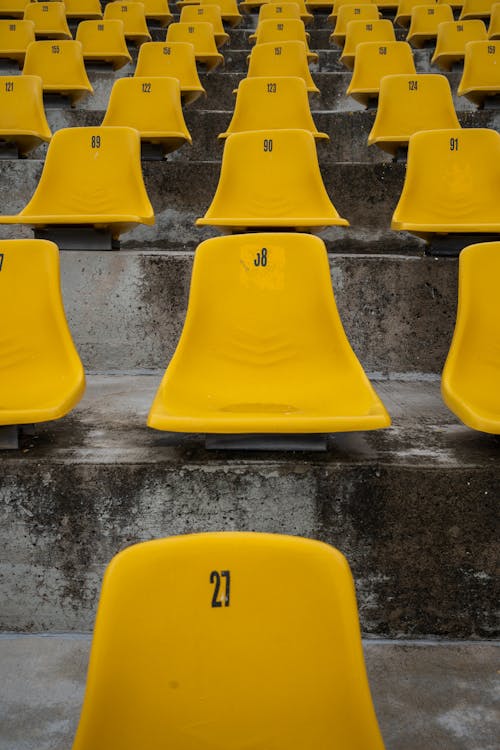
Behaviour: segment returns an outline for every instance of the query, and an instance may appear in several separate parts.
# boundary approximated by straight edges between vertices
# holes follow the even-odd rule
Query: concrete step
[[[373,699],[385,745],[387,750],[497,750],[497,736],[495,700],[496,683],[495,664],[499,650],[493,643],[428,642],[408,641],[404,642],[365,640],[363,646]],[[71,746],[78,722],[85,686],[90,635],[62,635],[54,636],[0,636],[0,660],[3,678],[0,684],[0,744],[4,750],[68,750]]]
[[[103,568],[117,551],[136,541],[188,532],[231,529],[289,533],[324,540],[337,546],[349,559],[356,582],[362,628],[366,634],[389,637],[495,638],[496,509],[500,484],[499,439],[462,427],[441,402],[438,381],[376,381],[374,385],[393,417],[393,427],[383,431],[331,435],[329,450],[325,454],[269,452],[206,452],[202,436],[183,436],[147,430],[144,423],[159,381],[159,374],[138,376],[90,376],[86,396],[70,416],[55,423],[38,426],[35,437],[25,437],[22,451],[2,453],[0,547],[0,570],[3,604],[0,616],[0,630],[24,632],[91,630]]]

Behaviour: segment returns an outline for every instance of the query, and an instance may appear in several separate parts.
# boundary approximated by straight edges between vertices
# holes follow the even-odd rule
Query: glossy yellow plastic
[[[145,16],[147,20],[154,21],[164,28],[174,19],[169,7],[168,0],[142,0],[144,4]]]
[[[220,48],[229,41],[230,37],[225,31],[223,26],[220,8],[216,5],[191,5],[183,8],[180,17],[180,22],[186,23],[201,22],[207,22],[212,24],[214,31],[216,46]]]
[[[65,316],[60,286],[59,251],[54,243],[42,240],[0,240],[0,318],[7,323],[0,329],[0,425],[16,425],[37,423],[59,419],[69,412],[79,401],[85,389],[84,370],[72,340]]]
[[[253,3],[252,0],[248,0],[248,2],[239,2],[239,8],[245,12],[250,12],[252,9],[259,8],[266,4],[275,4],[282,5],[281,0],[257,0]],[[308,11],[304,0],[294,0],[299,7],[300,18],[303,20],[306,25],[311,24],[315,17]]]
[[[311,113],[306,85],[303,79],[298,77],[261,77],[243,79],[239,84],[233,117],[226,132],[220,134],[218,138],[225,138],[233,133],[246,131],[267,130],[276,130],[290,128],[307,130],[311,132],[315,138],[328,140],[328,135],[317,131]]]
[[[74,40],[45,40],[33,42],[27,48],[23,70],[23,74],[41,76],[44,93],[57,93],[68,97],[73,105],[86,95],[94,93],[85,69],[81,42]]]
[[[390,12],[396,14],[399,3],[398,0],[377,0],[377,5],[380,11]]]
[[[450,71],[455,63],[462,61],[465,55],[465,45],[470,41],[487,40],[487,34],[484,22],[480,20],[467,20],[469,21],[451,22],[445,22],[439,25],[436,46],[431,62],[446,71]]]
[[[150,42],[141,46],[134,76],[162,76],[173,77],[179,80],[182,99],[183,103],[188,104],[194,101],[205,92],[198,75],[193,44],[178,42],[167,43],[163,42]]]
[[[38,77],[23,75],[21,76],[0,76],[0,141],[15,143],[21,156],[24,156],[43,142],[49,142],[52,136],[46,117],[43,102],[42,80]]]
[[[368,145],[375,145],[395,156],[398,149],[407,147],[410,136],[422,130],[429,130],[461,128],[454,108],[450,84],[445,76],[429,74],[401,75],[383,76],[380,85],[380,90],[376,117],[368,139]]]
[[[392,22],[387,19],[381,19],[372,21],[350,21],[347,23],[345,40],[343,51],[340,57],[340,61],[348,68],[353,69],[355,65],[357,47],[360,43],[373,42],[395,42],[396,40],[394,29]]]
[[[464,0],[460,16],[460,20],[473,19],[482,19],[486,21],[489,21],[491,10],[495,0]]]
[[[24,16],[24,11],[27,4],[31,2],[31,0],[0,0],[0,18],[17,18],[22,19]]]
[[[327,22],[332,25],[335,26],[340,9],[342,7],[346,5],[352,5],[356,0],[335,0],[332,7],[332,11],[328,17]],[[359,0],[355,5],[376,5],[375,0]]]
[[[116,71],[132,61],[125,39],[123,21],[118,19],[95,21],[89,20],[80,22],[77,29],[76,38],[82,45],[82,53],[85,62],[103,62],[110,63]]]
[[[182,111],[180,85],[178,79],[163,77],[133,77],[117,79],[112,88],[107,110],[102,125],[107,126],[128,126],[138,130],[142,141],[161,145],[164,154],[174,151],[188,141],[191,145],[192,140],[186,125]]]
[[[222,54],[218,52],[215,39],[213,24],[206,22],[197,22],[195,23],[174,23],[169,26],[166,39],[166,43],[177,42],[182,42],[191,43],[194,47],[194,53],[197,62],[204,64],[209,71],[214,69],[224,63],[224,58]]]
[[[400,0],[394,23],[402,27],[408,27],[410,24],[413,8],[423,5],[437,5],[437,0]]]
[[[500,233],[500,134],[493,130],[485,129],[456,129],[418,132],[409,138],[408,165],[403,190],[391,224],[393,229],[411,232],[425,238],[434,233]]]
[[[267,3],[259,8],[258,24],[266,20],[272,20],[289,18],[294,19],[300,19],[300,9],[298,3],[294,2],[283,2],[278,4],[272,3]]]
[[[104,19],[108,20],[118,19],[123,21],[125,38],[139,45],[152,40],[147,26],[145,14],[144,3],[140,2],[130,2],[114,1],[107,4],[104,11]]]
[[[21,68],[24,63],[25,55],[28,44],[35,41],[34,27],[34,23],[30,21],[7,19],[0,20],[0,59],[7,59],[16,61]]]
[[[128,127],[82,127],[62,129],[55,133],[49,146],[39,183],[29,203],[18,215],[10,216],[0,215],[0,224],[25,224],[37,227],[52,225],[88,225],[111,230],[114,238],[140,224],[153,225],[154,214],[145,189],[141,167],[140,135],[137,131]]]
[[[67,19],[95,20],[102,18],[102,10],[100,0],[64,0],[65,10]]]
[[[35,25],[35,34],[36,38],[63,39],[72,39],[72,35],[69,29],[66,18],[64,2],[34,2],[26,4],[24,15],[24,20],[32,21]]]
[[[445,22],[453,22],[454,18],[452,9],[449,5],[439,4],[434,4],[430,5],[421,5],[415,6],[412,10],[410,25],[406,41],[410,43],[414,48],[421,48],[426,46],[430,42],[436,40],[438,31],[438,24]]]
[[[216,532],[154,540],[127,548],[111,561],[104,578],[94,633],[84,704],[73,750],[157,750],[164,748],[179,750],[239,750],[244,747],[259,750],[302,750],[332,748],[347,750],[383,750],[364,664],[353,580],[346,559],[337,549],[320,542],[297,537],[245,532]]]
[[[498,2],[492,5],[491,12],[490,21],[488,29],[488,37],[493,40],[500,39],[500,4]]]
[[[350,4],[341,6],[338,13],[334,30],[330,37],[330,42],[334,43],[340,47],[344,47],[347,28],[347,24],[351,21],[357,20],[366,22],[378,20],[380,15],[377,6],[372,3],[366,3],[364,4]]]
[[[407,42],[385,42],[387,43],[365,42],[358,45],[356,51],[356,59],[352,77],[346,94],[367,107],[371,100],[378,99],[381,82],[385,76],[399,74],[408,74],[413,76],[416,72],[412,51],[408,43]]]
[[[310,11],[317,10],[321,10],[326,12],[333,9],[334,0],[305,0],[307,9]]]
[[[453,338],[442,376],[441,390],[444,401],[451,411],[468,427],[492,434],[500,434],[500,390],[498,386],[500,379],[500,298],[498,292],[498,280],[500,276],[500,242],[472,244],[461,251],[459,259],[459,283],[457,319]]]
[[[237,0],[198,0],[198,4],[203,5],[207,4],[210,5],[218,5],[221,11],[221,14],[223,21],[232,27],[237,26],[242,22],[242,16],[239,10]],[[179,8],[183,6],[183,3],[178,3]]]
[[[215,196],[204,217],[196,221],[197,225],[221,226],[233,229],[253,227],[288,227],[297,229],[327,226],[348,226],[348,222],[339,216],[327,193],[320,173],[314,137],[310,131],[287,129],[236,133],[228,137],[225,144],[219,181]]]
[[[458,87],[458,96],[465,96],[474,103],[481,107],[487,97],[500,96],[500,41],[489,40],[485,41],[471,42],[466,43],[463,75]]]
[[[312,78],[308,64],[306,47],[304,43],[299,41],[288,41],[277,45],[270,43],[257,45],[253,48],[249,57],[248,78],[257,77],[300,77],[304,79],[309,93],[320,93]]]
[[[322,433],[377,429],[389,426],[390,418],[366,376],[347,339],[335,304],[326,249],[323,241],[310,235],[278,233],[260,233],[211,239],[202,243],[196,251],[186,320],[179,344],[163,379],[150,411],[148,425],[156,429],[177,432],[230,433]]]
[[[285,41],[301,41],[305,44],[308,62],[318,62],[318,54],[310,50],[308,45],[309,35],[306,33],[304,23],[299,19],[271,20],[260,21],[255,34],[250,36],[250,41],[254,41],[258,44],[267,43],[279,44]]]

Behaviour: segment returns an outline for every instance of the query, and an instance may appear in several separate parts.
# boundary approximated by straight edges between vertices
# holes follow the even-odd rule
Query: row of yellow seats
[[[173,17],[169,7],[168,0],[140,0],[140,2],[128,2],[130,1],[107,3],[103,14],[100,0],[72,0],[41,2],[26,0],[0,0],[0,18],[23,18],[34,23],[37,36],[56,38],[71,38],[71,33],[66,21],[75,21],[100,19],[108,13],[112,18],[117,12],[117,6],[122,5],[132,6],[124,14],[130,15],[129,23],[136,25],[140,24],[143,32],[146,20],[164,26],[171,22]]]
[[[207,240],[196,250],[187,315],[179,344],[152,405],[147,424],[154,429],[185,433],[323,433],[376,429],[389,426],[390,418],[349,345],[335,304],[326,249],[321,239],[308,235],[275,233],[238,235]],[[11,322],[0,342],[1,367],[0,374],[0,425],[24,425],[61,418],[77,404],[85,389],[84,373],[64,316],[59,281],[58,246],[43,240],[0,240],[0,308]],[[496,287],[500,271],[500,243],[483,243],[465,249],[460,256],[459,304],[455,333],[442,377],[442,396],[449,407],[468,427],[500,435],[500,349],[496,344],[500,327],[500,305]]]

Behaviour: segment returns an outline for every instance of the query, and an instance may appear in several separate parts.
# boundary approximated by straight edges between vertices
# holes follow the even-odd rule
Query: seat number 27
[[[210,574],[210,584],[214,586],[212,595],[211,608],[230,607],[230,570],[220,570],[222,571],[213,570]]]

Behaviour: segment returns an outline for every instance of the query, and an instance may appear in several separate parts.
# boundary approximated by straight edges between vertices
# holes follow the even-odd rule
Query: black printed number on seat
[[[459,145],[459,139],[457,138],[451,138],[449,144],[450,151],[458,151]]]
[[[145,93],[151,93],[151,83],[149,82],[145,82],[143,83],[142,84],[142,91]]]
[[[230,607],[230,570],[225,570],[217,571],[215,570],[210,573],[210,583],[214,586],[211,604],[211,608]]]
[[[99,149],[101,146],[101,136],[97,135],[98,136],[92,136],[91,139],[91,147],[94,149]]]
[[[418,81],[416,80],[410,80],[409,79],[408,84],[409,91],[417,91],[418,89]]]
[[[282,47],[275,47],[274,50],[275,55],[278,56],[282,54]]]
[[[427,13],[430,17],[431,16],[435,15],[435,9],[433,8],[429,8],[427,9]]]
[[[128,12],[128,7],[124,5],[122,5],[121,8],[121,12],[123,13]]]
[[[164,47],[163,50],[163,54],[166,55],[171,55],[171,48],[169,47]]]
[[[1,273],[4,259],[4,254],[0,253],[0,271]]]
[[[361,11],[361,9],[359,8],[354,8],[354,15],[360,15]]]
[[[14,81],[6,81],[5,84],[5,91],[8,92],[13,92],[14,90]]]
[[[487,52],[487,53],[491,55],[496,54],[496,47],[493,45],[488,45]]]
[[[366,24],[365,29],[367,31],[373,31],[373,24]]]
[[[261,252],[257,252],[256,256],[253,262],[255,267],[266,267],[268,262],[268,253],[267,248],[262,248]]]
[[[273,150],[273,139],[264,139],[263,144],[263,148],[264,152],[272,152]]]
[[[10,24],[9,27],[9,31],[13,31],[12,32],[16,31],[16,24]]]
[[[277,91],[277,85],[275,82],[271,82],[267,84],[267,92],[270,93],[276,93]]]
[[[49,9],[47,5],[43,5],[45,6],[42,6],[42,12],[48,12]]]
[[[60,54],[60,46],[58,45],[52,45],[51,52],[52,50],[52,54]]]
[[[277,30],[279,31],[283,31],[284,27],[284,24],[282,23],[278,23],[277,26]]]
[[[463,32],[464,30],[464,26],[461,24],[460,24],[456,26],[457,33],[458,32]]]
[[[103,24],[99,24],[97,25],[97,29],[99,32],[103,32],[104,30],[104,26]]]
[[[383,46],[379,47],[379,55],[387,55],[387,48],[386,46]]]

